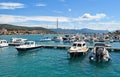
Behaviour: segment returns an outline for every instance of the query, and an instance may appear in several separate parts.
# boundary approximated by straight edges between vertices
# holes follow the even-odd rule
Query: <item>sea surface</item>
[[[8,46],[10,47],[0,48],[0,77],[120,77],[120,52],[110,52],[110,55],[112,59],[110,62],[102,63],[90,62],[88,58],[89,54],[89,53],[81,57],[75,58],[70,58],[69,54],[65,51],[67,51],[67,49],[57,49],[43,48],[39,48],[34,50],[30,50],[26,52],[22,53],[18,53],[14,46]],[[29,40],[33,40],[40,44],[60,44],[71,45],[70,43],[54,42],[55,41],[47,42],[40,42],[40,39],[45,37],[49,37],[51,38],[56,35],[9,35],[5,36],[0,36],[0,38],[5,39],[9,41],[13,37],[27,38]],[[111,43],[112,46],[116,47],[120,47],[120,42],[116,43]],[[89,44],[88,42],[88,45],[92,45],[94,44]]]

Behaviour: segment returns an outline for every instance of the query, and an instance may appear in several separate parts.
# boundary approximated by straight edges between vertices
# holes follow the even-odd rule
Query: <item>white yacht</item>
[[[0,48],[3,47],[7,47],[8,46],[8,42],[5,40],[0,40]]]
[[[68,51],[68,52],[70,55],[72,57],[84,55],[88,50],[89,49],[84,41],[76,41],[78,42],[74,42],[73,44]]]
[[[26,41],[25,44],[18,46],[16,46],[16,49],[19,51],[29,50],[39,48],[41,46],[34,43],[36,42],[32,41]]]
[[[18,38],[12,38],[9,44],[10,45],[14,46],[18,46],[24,44],[27,40],[28,39]]]
[[[90,61],[102,62],[103,61],[109,61],[110,59],[109,53],[107,49],[104,47],[106,47],[105,44],[101,43],[96,43],[92,51],[91,52],[90,56],[89,57]]]

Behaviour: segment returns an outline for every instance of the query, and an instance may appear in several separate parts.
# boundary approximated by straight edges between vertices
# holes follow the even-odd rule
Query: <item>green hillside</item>
[[[0,30],[5,29],[9,30],[7,31],[17,30],[21,30],[30,31],[35,30],[39,30],[45,33],[55,33],[55,32],[48,29],[47,29],[40,27],[29,27],[19,26],[7,24],[0,24]]]

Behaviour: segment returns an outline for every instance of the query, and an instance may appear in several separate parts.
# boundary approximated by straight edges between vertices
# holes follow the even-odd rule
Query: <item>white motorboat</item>
[[[98,61],[96,62],[109,61],[110,59],[109,53],[108,50],[104,47],[106,47],[105,44],[101,43],[96,43],[93,50],[92,49],[91,53],[89,57],[90,61]]]
[[[0,47],[7,47],[8,46],[8,42],[5,40],[0,40]]]
[[[36,42],[32,41],[26,41],[24,45],[16,46],[16,49],[19,51],[29,50],[39,48],[41,46],[34,43]]]
[[[75,42],[77,40],[75,35],[65,35],[63,38],[63,42]]]
[[[88,50],[89,49],[84,41],[76,41],[78,42],[74,42],[73,44],[68,51],[68,52],[70,55],[72,57],[84,55]]]
[[[10,45],[14,46],[18,46],[24,44],[27,40],[28,39],[18,38],[12,38],[9,44]]]
[[[53,40],[51,38],[47,37],[44,38],[39,41],[43,42],[47,42]]]
[[[63,41],[63,37],[61,36],[57,36],[52,39],[52,40],[56,42],[62,42]]]

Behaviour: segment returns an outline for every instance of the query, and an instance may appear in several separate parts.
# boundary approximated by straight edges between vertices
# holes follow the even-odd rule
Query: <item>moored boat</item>
[[[5,40],[0,40],[0,48],[3,47],[7,47],[8,46],[8,42]]]
[[[104,47],[106,47],[105,44],[101,43],[96,43],[93,50],[92,49],[91,53],[89,57],[90,61],[102,62],[103,61],[109,61],[110,59],[109,53],[107,49]]]
[[[14,46],[18,46],[24,44],[27,40],[28,39],[18,38],[12,38],[9,44],[9,45]]]
[[[47,37],[40,39],[41,42],[47,42],[53,40],[51,38]]]
[[[58,42],[62,42],[63,41],[63,37],[61,36],[57,36],[53,37],[52,41]]]
[[[73,57],[80,56],[85,54],[88,50],[88,48],[85,42],[83,41],[76,41],[78,42],[74,42],[73,44],[68,51],[68,52],[72,58]]]
[[[34,43],[36,42],[32,41],[26,41],[24,45],[16,46],[16,49],[19,51],[23,51],[28,50],[35,49],[40,47],[41,46]]]

